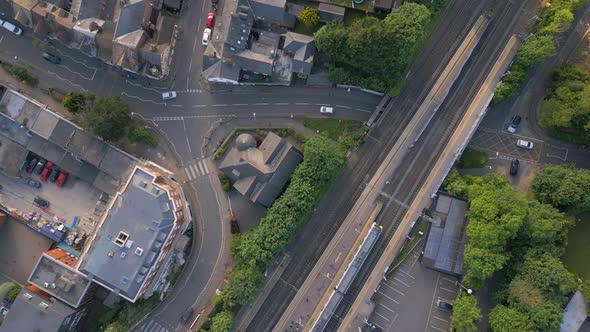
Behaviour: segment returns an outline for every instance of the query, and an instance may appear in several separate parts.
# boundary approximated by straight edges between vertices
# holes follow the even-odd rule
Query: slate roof
[[[269,21],[283,26],[292,27],[295,25],[295,21],[296,19],[294,15],[287,13],[286,8],[287,0],[249,0],[249,4],[253,11],[256,18],[265,21]]]
[[[236,57],[240,66],[242,70],[247,70],[265,75],[271,75],[274,61],[274,58],[264,54],[256,53],[250,50],[245,50],[234,56],[234,60]]]
[[[96,232],[95,238],[90,242],[88,250],[81,258],[79,270],[92,276],[93,280],[134,302],[139,294],[139,292],[173,227],[175,222],[173,201],[171,202],[166,191],[159,185],[153,182],[156,177],[139,168],[135,168],[133,175],[124,191],[117,195],[112,207],[108,211],[102,224]],[[122,246],[117,245],[115,241],[123,231],[129,237]]]
[[[307,75],[311,74],[315,52],[315,45],[313,37],[293,32],[288,32],[285,39],[283,50],[287,53],[293,56],[292,72],[303,73]]]
[[[119,37],[134,31],[141,29],[141,26],[143,18],[146,2],[145,0],[130,0],[127,4],[121,8],[120,13],[115,32],[115,38]]]

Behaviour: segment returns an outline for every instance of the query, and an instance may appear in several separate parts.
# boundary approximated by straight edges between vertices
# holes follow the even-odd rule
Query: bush
[[[18,285],[16,285],[10,289],[5,297],[10,303],[13,303],[16,298],[21,291],[22,289],[22,287]]]
[[[211,330],[213,332],[230,332],[233,324],[233,313],[228,311],[223,311],[217,315],[212,319],[212,323]]]
[[[148,145],[153,146],[157,145],[157,142],[155,138],[152,134],[146,127],[138,125],[134,125],[129,128],[128,137],[131,143],[144,143]]]
[[[488,158],[486,153],[476,150],[470,149],[466,149],[461,156],[457,164],[458,169],[471,168],[482,168],[486,163]]]
[[[28,70],[22,67],[8,65],[8,67],[4,67],[8,70],[8,72],[14,76],[20,81],[28,85],[34,85],[38,83],[38,80],[29,73]]]
[[[229,192],[232,188],[232,186],[228,178],[223,172],[219,172],[218,175],[218,177],[220,181],[224,191]]]
[[[85,96],[82,94],[74,92],[69,92],[69,93],[65,95],[62,101],[62,105],[69,111],[72,113],[78,113],[84,109],[86,105],[86,103]]]
[[[316,26],[320,23],[320,19],[317,8],[305,7],[301,12],[299,15],[299,20],[309,27],[312,28]]]
[[[92,109],[87,112],[82,113],[82,121],[85,127],[92,130],[106,141],[117,141],[125,136],[127,128],[131,123],[131,119],[129,106],[124,100],[117,96],[101,97],[93,104]]]

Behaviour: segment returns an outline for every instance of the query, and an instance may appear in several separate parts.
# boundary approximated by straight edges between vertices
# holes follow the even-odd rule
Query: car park
[[[44,59],[54,64],[60,64],[61,62],[61,58],[58,56],[48,52],[44,52],[42,55]]]
[[[25,178],[24,181],[24,183],[31,187],[35,188],[39,188],[41,187],[41,183],[30,178]]]
[[[519,160],[517,159],[513,159],[511,162],[511,164],[509,174],[514,176],[515,175],[516,175],[519,169]]]
[[[56,180],[60,172],[57,168],[53,168],[49,177],[50,178],[48,178],[51,183],[55,183]]]
[[[170,91],[162,93],[162,100],[168,100],[176,98],[177,94],[175,91]]]
[[[452,312],[453,308],[453,305],[449,302],[444,300],[438,299],[436,302],[437,307],[443,310],[447,311]]]
[[[210,12],[207,17],[206,24],[206,25],[208,28],[212,28],[214,23],[215,14],[214,12]]]
[[[63,187],[63,186],[66,182],[68,177],[68,173],[64,172],[60,172],[60,173],[57,178],[55,184],[59,187]]]
[[[518,141],[517,139],[517,146],[526,149],[532,149],[534,145],[533,142],[528,141],[519,139]]]
[[[0,27],[1,27],[19,36],[23,34],[23,32],[21,28],[12,23],[5,20],[0,19]]]
[[[49,204],[50,205],[48,201],[43,199],[39,197],[35,197],[34,199],[34,203],[39,206],[45,208],[49,208]]]
[[[49,177],[51,173],[51,168],[49,167],[45,167],[42,172],[40,177],[40,181],[42,182],[46,182]]]
[[[207,28],[206,28],[203,33],[202,44],[206,46],[208,43],[211,37],[211,29]]]
[[[334,111],[333,107],[325,106],[321,106],[320,111],[320,113],[325,114],[333,114],[334,112]]]
[[[511,119],[511,122],[508,128],[507,127],[507,131],[511,133],[515,133],[522,119],[518,114]]]

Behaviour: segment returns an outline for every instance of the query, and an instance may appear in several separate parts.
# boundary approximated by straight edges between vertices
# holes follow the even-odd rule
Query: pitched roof
[[[249,0],[250,7],[251,7],[256,17],[261,20],[270,21],[282,25],[286,26],[293,27],[295,23],[295,16],[286,12],[286,0]]]
[[[141,28],[146,2],[145,0],[128,0],[130,1],[120,9],[120,13],[119,17],[115,31],[115,38],[119,37]]]
[[[312,69],[315,52],[315,45],[313,37],[292,32],[288,32],[286,36],[285,42],[283,50],[293,56],[292,72],[303,73],[309,75]]]
[[[250,50],[245,50],[233,56],[235,60],[237,58],[240,65],[241,69],[255,72],[260,73],[264,75],[271,75],[274,61],[274,58],[267,55],[254,52]]]

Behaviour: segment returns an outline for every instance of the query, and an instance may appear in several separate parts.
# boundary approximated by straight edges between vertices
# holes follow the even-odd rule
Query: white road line
[[[226,104],[214,104],[210,106],[217,107],[224,107],[229,105]]]
[[[125,80],[125,82],[131,85],[139,87],[147,90],[151,90],[159,94],[163,91],[166,89],[162,89],[158,90],[155,88],[147,88],[140,84],[132,82],[128,80]]]
[[[193,58],[191,57],[189,64],[189,69],[188,70],[190,74],[191,71]]]
[[[80,73],[72,70],[68,67],[62,64],[59,66],[64,68],[70,72],[79,76],[83,78],[83,79],[90,80],[90,81],[93,80],[95,74],[95,72],[91,78],[88,78],[86,77]],[[96,70],[95,71],[96,73]]]
[[[318,106],[328,106],[331,104],[320,103],[318,103],[314,105]]]
[[[386,283],[384,283],[384,285],[390,288],[396,292],[402,295],[403,296],[405,296],[405,294],[391,286]]]
[[[347,109],[351,109],[351,107],[342,105],[336,105],[335,107],[343,108]]]
[[[138,96],[130,95],[125,92],[121,92],[121,95],[127,96],[129,98],[137,99],[144,102],[150,102],[154,104],[161,105],[166,105],[166,103],[154,102],[156,101],[150,100],[146,100],[139,97]]]
[[[209,174],[210,171],[209,171],[206,160],[202,160],[202,163],[205,170],[205,174]]]
[[[192,154],[192,151],[190,143],[188,136],[186,136],[186,140],[188,149],[190,154]],[[184,124],[184,119],[183,122]]]
[[[88,92],[88,90],[82,86],[71,81],[60,76],[59,75],[48,70],[48,74],[49,73],[68,83],[72,85],[72,86],[76,86],[83,90],[83,91]]]
[[[395,322],[399,315],[397,312],[394,318],[391,323],[392,324]]]
[[[195,40],[193,46],[193,53],[195,50],[198,38],[195,38]]]
[[[289,103],[274,103],[274,105],[289,105]]]
[[[193,174],[193,178],[196,178],[197,176],[195,169],[193,169],[193,166],[195,165],[189,165],[189,168],[192,174]]]
[[[402,281],[396,277],[394,277],[394,280],[399,282],[405,286],[408,287],[410,287],[410,285]]]
[[[249,104],[244,104],[246,103],[242,104],[232,104],[232,106],[246,106]]]
[[[354,109],[358,111],[367,113],[371,113],[372,112],[363,109],[359,109],[357,108],[358,109]]]
[[[439,328],[434,326],[431,326],[429,327],[439,331],[448,332],[446,330],[442,329]]]
[[[379,294],[387,298],[397,304],[401,304],[399,302],[387,295],[381,292],[379,292]]]
[[[191,107],[198,108],[206,107],[208,105],[194,105]]]
[[[439,289],[449,292],[454,293],[457,291],[447,289],[442,287],[439,287]]]
[[[198,164],[193,164],[193,166],[192,166],[197,174],[198,176],[202,176],[203,175],[199,167],[198,168]]]
[[[257,105],[261,106],[265,105],[269,105],[269,103],[256,103],[253,105]]]
[[[413,276],[406,272],[400,269],[397,271],[401,271],[399,272],[403,273],[409,277],[413,279],[415,279]]]
[[[295,105],[309,105],[309,103],[295,103]]]
[[[448,323],[449,321],[445,319],[438,317],[434,315],[432,315],[432,318],[439,319],[437,320],[443,321]]]
[[[205,170],[202,164],[202,161],[201,161],[196,164],[198,165],[200,172],[201,170],[201,174],[203,175],[208,174],[205,171]]]
[[[4,35],[0,36],[0,43],[2,43],[4,36],[2,36]]]
[[[387,318],[380,314],[376,312],[375,313],[375,314],[388,322],[390,322],[390,319]]]
[[[429,311],[429,317],[428,315],[427,323],[425,328],[425,332],[428,330],[428,326],[430,325],[430,319],[432,315],[432,311],[434,303],[434,301],[436,296],[437,288],[436,286],[434,292],[433,290],[433,295],[431,301],[431,305]],[[437,276],[436,285],[438,285],[441,275],[440,273],[437,273]]]
[[[177,107],[183,107],[183,105],[175,104],[174,104],[170,106]]]
[[[149,327],[150,329],[152,324],[153,325],[155,322],[154,320],[150,320],[150,321],[146,327],[145,328],[146,331]]]
[[[185,172],[187,176],[187,177],[189,180],[190,181],[193,179],[191,173],[190,173],[188,168],[185,168]]]
[[[394,313],[396,312],[392,309],[388,307],[381,303],[380,302],[379,307],[381,307],[393,313]]]
[[[441,278],[441,279],[452,283],[455,284],[456,284],[456,281],[454,280],[449,279],[444,277]]]

